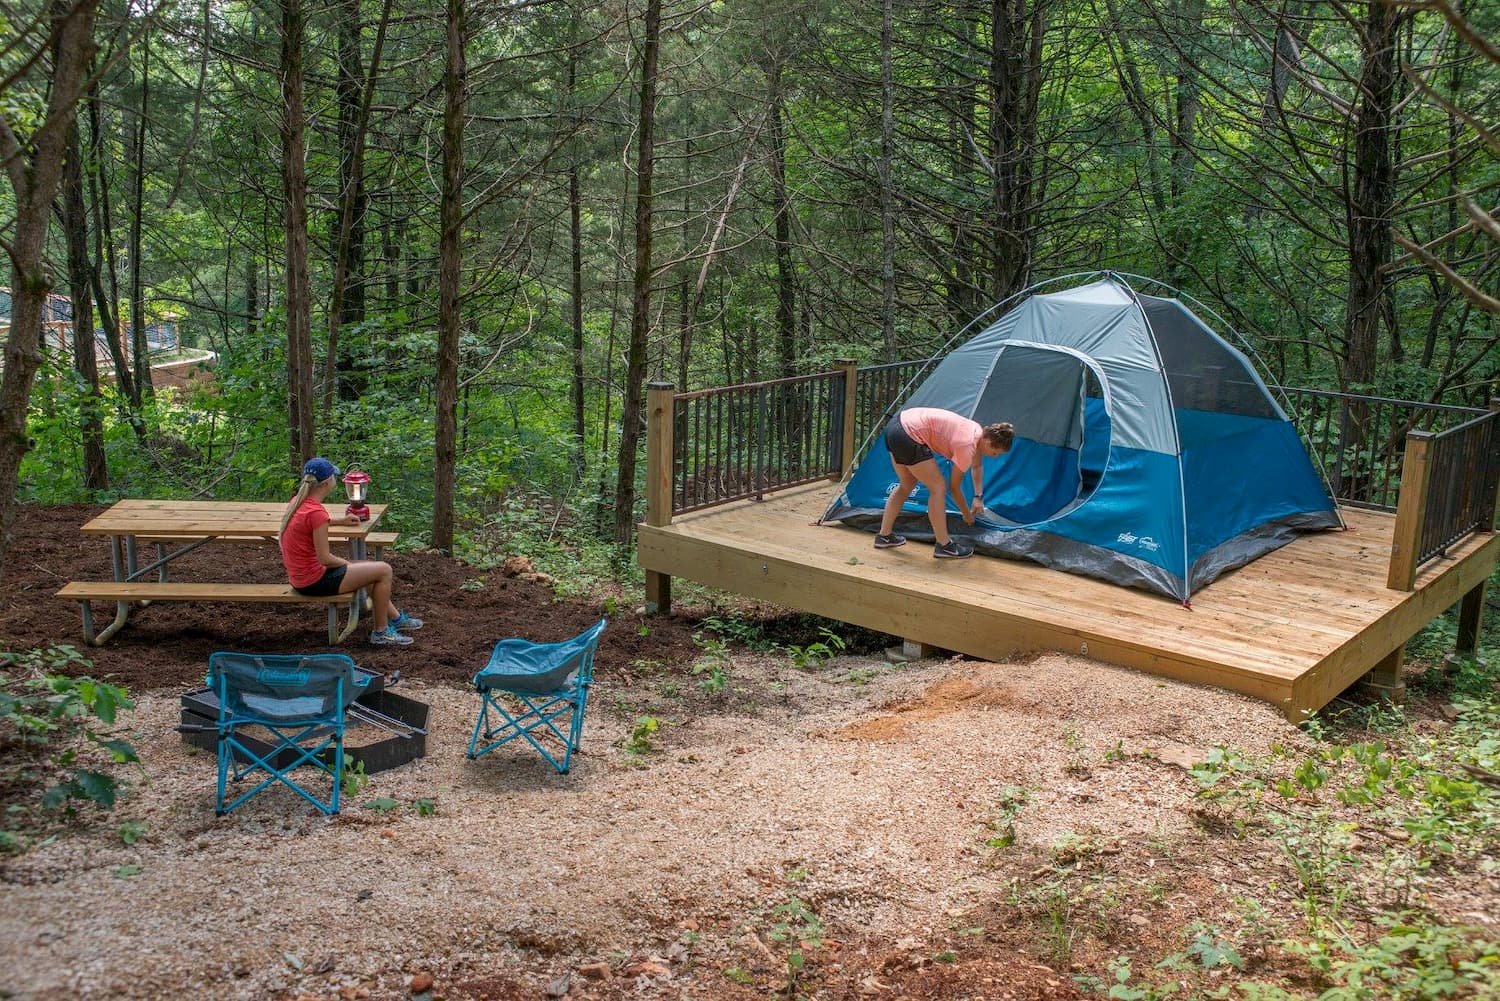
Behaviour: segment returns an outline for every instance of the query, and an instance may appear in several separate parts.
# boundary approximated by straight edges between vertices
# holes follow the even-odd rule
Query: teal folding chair
[[[544,644],[518,639],[503,639],[495,645],[487,665],[472,678],[481,702],[467,756],[473,760],[521,737],[560,773],[568,773],[572,754],[578,748],[598,641],[608,622],[603,619],[573,640]],[[550,750],[541,741],[562,746]]]
[[[275,783],[287,786],[325,814],[337,814],[343,766],[346,709],[364,692],[371,675],[358,676],[354,660],[345,654],[273,655],[216,651],[209,659],[208,682],[220,705],[217,720],[218,773],[215,813],[224,815]],[[321,799],[295,778],[294,771],[307,764],[332,778],[329,798]],[[226,804],[227,786],[263,772],[265,776],[258,784]],[[254,726],[254,734],[241,732]]]

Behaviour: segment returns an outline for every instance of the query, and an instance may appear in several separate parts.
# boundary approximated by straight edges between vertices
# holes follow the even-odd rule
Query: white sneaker
[[[389,625],[383,629],[373,630],[370,635],[370,641],[372,645],[409,645],[413,643],[412,637],[396,631],[392,626]]]

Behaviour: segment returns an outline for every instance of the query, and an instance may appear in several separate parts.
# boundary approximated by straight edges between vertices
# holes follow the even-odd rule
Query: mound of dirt
[[[135,610],[128,625],[99,649],[84,646],[77,603],[56,598],[54,593],[70,580],[108,580],[112,574],[107,541],[82,535],[78,528],[104,508],[77,505],[20,508],[0,593],[0,650],[22,651],[65,642],[80,648],[94,663],[89,673],[135,690],[171,689],[199,683],[209,654],[224,649],[279,653],[328,649],[322,607],[173,603]],[[548,643],[577,635],[605,613],[599,603],[559,600],[542,581],[480,570],[433,551],[387,554],[395,570],[395,601],[425,621],[415,643],[406,648],[371,647],[361,629],[344,647],[364,668],[416,679],[466,682],[486,661],[496,640],[514,635]],[[598,671],[603,678],[645,656],[667,662],[694,657],[693,624],[676,618],[652,618],[647,626],[633,610],[619,610],[602,640]],[[227,580],[264,583],[285,581],[278,553],[272,545],[208,545],[171,563],[172,580]],[[95,603],[96,622],[109,622],[113,612],[108,603]]]

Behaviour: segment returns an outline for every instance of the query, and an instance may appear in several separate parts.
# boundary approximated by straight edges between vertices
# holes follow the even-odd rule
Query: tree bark
[[[1393,6],[1380,0],[1370,0],[1364,23],[1360,26],[1362,62],[1356,114],[1353,156],[1354,168],[1348,202],[1349,275],[1345,319],[1345,353],[1342,370],[1345,391],[1366,392],[1375,382],[1379,331],[1386,288],[1383,267],[1391,257],[1390,225],[1395,191],[1391,125],[1396,76],[1396,46],[1400,16]]]
[[[642,38],[636,181],[634,289],[623,408],[614,512],[614,535],[617,542],[628,543],[633,530],[637,457],[643,414],[653,272],[652,255],[654,144],[658,54],[660,38],[661,0],[647,0]]]
[[[1035,158],[1036,111],[1039,99],[1046,0],[1034,0],[1029,14],[1022,0],[992,0],[991,9],[990,155],[993,173],[992,206],[992,298],[997,302],[1024,288],[1030,279],[1035,208],[1031,191]]]
[[[142,266],[144,199],[150,88],[150,47],[151,29],[149,19],[142,33],[141,45],[142,51],[140,105],[132,124],[131,179],[129,242],[129,286],[131,321],[131,352],[135,397],[133,401],[138,409],[150,398],[152,391],[149,348],[146,331],[145,299]]]
[[[880,319],[884,362],[893,363],[899,360],[896,340],[895,221],[892,163],[894,152],[894,94],[892,60],[893,30],[893,0],[883,0],[882,9],[880,51],[881,71],[881,150],[878,171],[879,200],[882,238],[880,264],[881,306]]]
[[[67,130],[75,119],[75,105],[80,98],[94,46],[92,35],[98,0],[76,0],[70,6],[60,2],[54,6],[55,30],[45,112],[40,125],[24,139],[16,134],[9,112],[0,106],[0,159],[12,190],[14,222],[3,243],[11,262],[12,318],[4,349],[4,371],[0,378],[0,581],[11,538],[20,461],[31,446],[26,423],[33,380],[42,360],[41,348],[43,311],[53,280],[43,257],[52,208],[61,183]]]
[[[295,469],[316,453],[314,417],[314,372],[311,345],[310,309],[311,305],[307,252],[308,242],[306,202],[304,80],[303,51],[306,22],[301,0],[282,0],[282,43],[280,60],[282,165],[285,239],[285,305],[287,334],[288,406],[291,461]]]
[[[786,173],[785,114],[782,86],[782,65],[778,55],[772,68],[770,117],[771,167],[775,204],[773,225],[776,261],[777,289],[776,324],[780,349],[781,375],[788,378],[794,374],[797,359],[796,298],[796,275],[792,252],[791,229],[792,208]]]
[[[125,400],[129,419],[138,437],[145,436],[138,405],[138,397],[122,342],[123,328],[119,313],[117,269],[114,254],[108,179],[105,174],[104,146],[98,85],[90,89],[88,103],[90,126],[90,156],[95,168],[88,172],[91,208],[94,221],[94,255],[92,273],[95,300],[111,358],[119,397]]]
[[[89,490],[107,490],[108,480],[102,413],[103,401],[100,394],[93,319],[93,305],[90,293],[91,265],[88,243],[87,213],[83,192],[83,164],[75,110],[75,121],[67,133],[62,189],[63,219],[66,236],[70,294],[72,301],[72,339],[73,365],[86,390],[80,404],[80,427],[83,449],[83,480]]]
[[[464,0],[446,0],[446,59],[444,76],[443,159],[439,277],[439,332],[436,405],[434,506],[432,545],[443,552],[452,552],[454,535],[458,368],[461,318],[460,309],[461,229],[463,218],[463,148],[466,76],[465,51],[466,29]]]

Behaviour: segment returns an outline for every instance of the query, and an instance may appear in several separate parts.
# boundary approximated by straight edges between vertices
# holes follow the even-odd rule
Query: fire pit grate
[[[346,719],[344,756],[348,767],[358,767],[361,762],[366,774],[395,768],[425,755],[429,705],[385,690],[384,674],[359,670],[358,675],[370,677],[366,691],[349,710]],[[186,743],[214,752],[217,744],[216,725],[219,709],[218,699],[211,689],[201,688],[181,695],[181,732]],[[238,739],[255,753],[263,756],[273,749],[269,742],[256,739],[252,728],[239,728]],[[284,749],[270,761],[278,768],[287,767],[294,759],[294,752]],[[320,756],[331,761],[332,748]],[[313,739],[320,740],[323,734],[313,734]],[[248,761],[237,752],[237,760]]]

